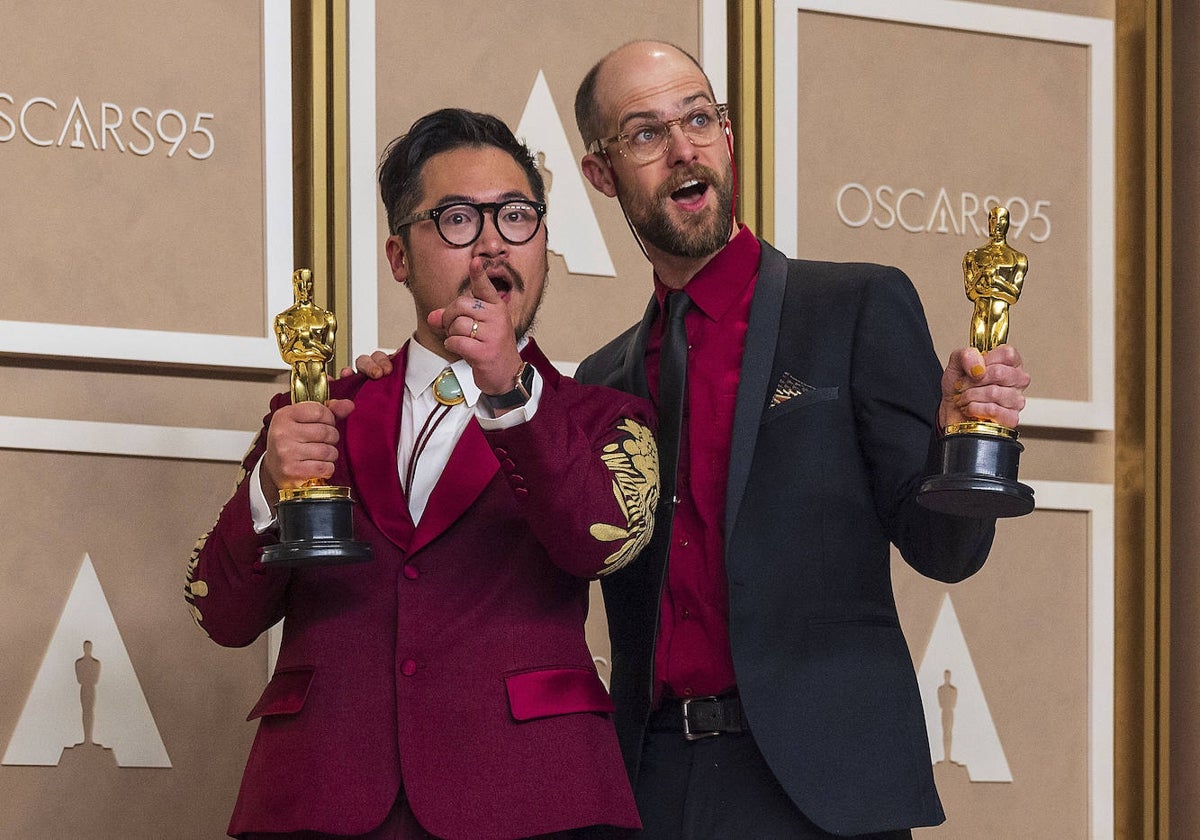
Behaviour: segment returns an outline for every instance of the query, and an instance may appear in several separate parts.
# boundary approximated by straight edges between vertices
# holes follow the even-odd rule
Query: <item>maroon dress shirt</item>
[[[667,574],[662,600],[655,660],[655,695],[685,698],[720,694],[736,687],[728,633],[729,603],[724,557],[726,484],[735,404],[746,331],[760,257],[760,242],[744,225],[735,236],[684,288],[694,303],[684,319],[688,340],[688,388],[680,447],[677,484],[678,504],[675,509]],[[646,353],[648,383],[656,406],[663,326],[661,315],[649,338]],[[655,292],[661,306],[669,289],[655,277]]]

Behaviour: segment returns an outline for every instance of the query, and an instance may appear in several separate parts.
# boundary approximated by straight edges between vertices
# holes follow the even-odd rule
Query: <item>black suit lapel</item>
[[[726,551],[729,546],[749,474],[760,423],[771,392],[771,375],[781,319],[789,263],[782,253],[760,240],[762,248],[758,276],[752,301],[741,366],[731,442],[726,504]]]
[[[649,301],[642,320],[635,330],[627,347],[622,366],[622,379],[625,385],[624,390],[645,398],[650,397],[646,375],[645,356],[650,328],[657,316],[660,308],[656,296],[652,295]]]
[[[651,296],[642,319],[584,360],[578,366],[574,378],[584,384],[606,386],[645,398],[649,397],[645,365],[645,355],[650,329],[658,315],[659,306],[655,297]]]

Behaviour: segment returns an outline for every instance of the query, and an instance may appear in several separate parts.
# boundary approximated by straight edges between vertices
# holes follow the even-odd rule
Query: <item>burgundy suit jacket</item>
[[[589,579],[623,566],[650,538],[658,469],[647,402],[560,376],[531,341],[524,354],[542,373],[544,386],[535,418],[511,430],[486,433],[470,422],[429,500],[420,524],[414,527],[398,481],[396,457],[406,355],[402,348],[392,374],[378,382],[355,376],[331,384],[331,397],[354,399],[356,408],[341,425],[340,458],[330,483],[353,488],[355,536],[374,545],[374,560],[362,564],[294,569],[262,568],[261,552],[275,536],[254,534],[244,480],[189,563],[186,593],[195,621],[219,644],[243,647],[285,617],[277,669],[249,717],[260,721],[230,825],[230,833],[310,830],[354,836],[380,824],[402,785],[413,811],[426,830],[443,838],[514,838],[597,824],[637,827],[639,823],[610,718],[612,706],[585,642]],[[242,468],[249,471],[262,455],[270,413]],[[285,393],[272,402],[272,412],[289,401]]]

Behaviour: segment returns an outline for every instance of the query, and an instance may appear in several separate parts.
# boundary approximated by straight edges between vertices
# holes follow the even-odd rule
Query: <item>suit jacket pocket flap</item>
[[[602,682],[594,670],[577,667],[557,667],[519,672],[505,675],[506,688],[511,712],[514,718],[522,721],[564,714],[583,712],[613,712],[613,703]]]
[[[817,403],[839,399],[839,387],[834,386],[817,387],[786,399],[777,404],[768,406],[763,415],[762,421],[764,424],[792,411]]]
[[[276,672],[266,687],[260,698],[247,717],[247,721],[264,716],[294,714],[303,707],[315,669],[311,668],[296,668]]]

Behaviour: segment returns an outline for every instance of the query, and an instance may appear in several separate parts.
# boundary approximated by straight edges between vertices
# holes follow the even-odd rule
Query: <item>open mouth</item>
[[[502,268],[497,268],[488,271],[488,278],[498,293],[503,298],[507,298],[513,287],[513,284],[508,274]]]
[[[703,206],[705,197],[709,188],[708,183],[695,179],[690,179],[670,193],[670,198],[684,209],[691,210],[698,209]]]

